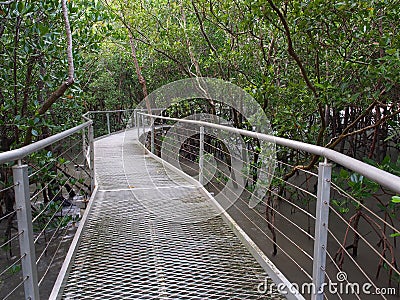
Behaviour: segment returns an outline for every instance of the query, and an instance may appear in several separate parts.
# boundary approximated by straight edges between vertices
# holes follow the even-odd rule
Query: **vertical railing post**
[[[138,138],[139,140],[140,134],[140,119],[138,114],[136,111],[136,123],[137,121],[136,125],[137,127],[137,132]]]
[[[155,137],[155,123],[154,125],[155,119],[152,117],[150,117],[151,133],[151,153],[155,154],[155,143],[154,145]]]
[[[86,153],[87,155],[86,150],[86,130],[84,127],[82,130],[82,152],[84,156],[85,157],[86,157]]]
[[[19,237],[22,269],[24,284],[25,299],[39,300],[38,278],[36,261],[35,248],[33,240],[33,231],[31,209],[29,186],[28,169],[28,165],[22,165],[19,160],[18,165],[13,167],[13,174],[16,206],[17,214]]]
[[[143,136],[145,139],[145,116],[143,114],[141,115],[142,123]],[[144,143],[145,145],[145,142]]]
[[[111,134],[110,121],[110,117],[109,113],[106,113],[107,123],[108,134],[110,135]]]
[[[247,148],[247,144],[245,140],[242,137],[241,142],[242,150],[241,154],[243,163],[244,161],[244,166],[248,166],[249,164],[248,159],[248,155],[249,149]],[[247,176],[247,172],[241,172],[242,174],[243,182],[244,186],[245,186],[247,182],[246,181],[249,177],[250,173],[250,169],[249,171],[249,173]]]
[[[163,140],[164,134],[164,125],[165,119],[160,119],[161,123],[161,136]]]
[[[323,292],[325,283],[326,259],[327,246],[329,211],[330,195],[331,181],[331,175],[332,165],[326,162],[319,164],[318,177],[318,185],[317,196],[315,230],[314,254],[313,259],[313,284],[314,290],[311,299],[314,300],[324,300],[324,294]]]
[[[91,182],[91,192],[93,192],[95,187],[95,175],[94,156],[94,139],[93,124],[90,124],[88,128],[88,133],[89,153],[89,163]]]
[[[199,147],[199,181],[202,186],[204,183],[204,128],[202,125],[200,128]]]
[[[134,127],[137,127],[137,110],[134,110],[134,115],[133,113],[134,117]]]

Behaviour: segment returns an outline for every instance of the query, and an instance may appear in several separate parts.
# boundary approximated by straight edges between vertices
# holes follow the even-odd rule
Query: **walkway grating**
[[[136,142],[135,131],[131,130],[101,139],[95,142],[96,172],[98,183],[98,191],[90,207],[72,265],[59,297],[63,299],[266,299],[283,298],[278,295],[260,295],[257,290],[258,285],[263,282],[266,276],[264,271],[229,227],[217,213],[210,200],[200,188],[179,174],[166,169],[156,160],[145,154],[144,150]]]

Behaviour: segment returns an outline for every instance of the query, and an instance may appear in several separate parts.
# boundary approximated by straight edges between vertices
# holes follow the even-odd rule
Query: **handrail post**
[[[142,124],[143,134],[144,139],[145,137],[145,119],[143,114],[141,116],[142,120]],[[144,143],[145,145],[145,142]]]
[[[154,126],[155,119],[152,117],[150,117],[151,133],[151,153],[155,154],[155,147],[154,143],[155,137],[155,124]]]
[[[28,165],[21,165],[20,160],[17,165],[12,168],[15,187],[14,186],[18,225],[20,250],[22,260],[21,261],[24,284],[25,299],[39,300],[38,278],[34,243],[33,238],[33,230],[29,189]]]
[[[106,114],[107,122],[107,126],[109,136],[111,133],[110,120],[110,116],[108,112]]]
[[[202,186],[204,183],[204,127],[202,126],[200,127],[199,150],[199,181]]]
[[[140,119],[137,111],[136,114],[136,124],[137,130],[138,140],[140,136]]]
[[[86,132],[85,134],[86,130],[85,128],[83,129],[82,130],[82,152],[84,156],[85,158],[86,156]]]
[[[89,142],[88,140],[89,146],[89,165],[90,169],[91,185],[91,194],[94,190],[95,186],[95,175],[94,156],[94,139],[93,124],[91,124],[88,128],[88,136]]]
[[[164,121],[166,120],[162,119],[161,120],[161,135],[162,139],[161,137],[161,142],[164,140],[162,140],[164,136]]]
[[[325,273],[326,269],[326,259],[327,245],[328,231],[329,209],[330,198],[331,178],[332,165],[326,162],[324,162],[319,164],[318,177],[318,185],[317,196],[315,230],[314,252],[313,261],[313,286],[314,290],[311,299],[314,300],[324,300]]]

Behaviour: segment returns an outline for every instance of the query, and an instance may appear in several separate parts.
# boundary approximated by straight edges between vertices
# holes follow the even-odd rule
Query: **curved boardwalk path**
[[[88,209],[83,229],[67,274],[64,279],[58,298],[65,299],[274,299],[274,295],[260,295],[256,288],[265,278],[264,271],[229,227],[217,213],[210,199],[199,186],[182,175],[165,168],[162,164],[147,154],[137,142],[137,130],[130,130],[95,141],[95,156],[98,190]]]

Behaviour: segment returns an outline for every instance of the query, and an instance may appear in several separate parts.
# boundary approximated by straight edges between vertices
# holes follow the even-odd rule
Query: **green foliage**
[[[391,201],[394,203],[399,204],[400,202],[400,196],[393,196]]]
[[[23,267],[19,264],[16,264],[15,266],[14,264],[8,272],[11,274],[15,274],[20,272],[22,268]]]
[[[399,205],[400,203],[400,196],[393,196],[391,202],[396,205]],[[400,236],[400,232],[397,232],[390,235],[392,237],[398,237]]]
[[[222,172],[218,170],[217,171],[215,175],[215,180],[219,183],[227,184],[226,183],[228,182],[229,178],[229,177]]]
[[[397,22],[400,16],[393,3],[348,0],[339,2],[313,1],[292,1],[288,4],[275,3],[283,12],[290,30],[294,49],[310,82],[315,88],[315,95],[310,89],[296,62],[287,51],[287,38],[281,21],[270,5],[261,1],[207,1],[203,0],[174,2],[159,1],[132,3],[124,1],[114,1],[112,8],[130,27],[137,46],[139,62],[150,91],[175,80],[190,76],[206,76],[222,78],[238,85],[255,97],[264,108],[277,135],[306,142],[315,143],[325,117],[318,111],[322,107],[331,113],[322,143],[326,143],[351,122],[343,117],[343,110],[352,107],[352,121],[375,100],[386,103],[387,113],[393,112],[399,93],[399,38]],[[125,42],[124,51],[129,52],[127,33],[121,29],[114,39]],[[337,114],[343,119],[336,123],[332,114]],[[368,123],[359,127],[370,125],[372,118],[359,120]],[[398,128],[397,120],[388,129]]]
[[[341,214],[345,214],[349,212],[348,201],[341,201],[334,199],[331,200],[332,204],[338,209]]]
[[[83,102],[83,106],[85,110],[110,110],[117,109],[132,108],[139,100],[137,95],[140,94],[140,86],[134,76],[135,73],[131,58],[128,51],[123,54],[121,47],[109,41],[103,44],[101,51],[101,55],[96,54],[87,56],[87,65],[93,65],[94,67],[90,69],[90,76],[87,77],[83,85],[84,87],[82,98]]]
[[[398,157],[396,161],[392,161],[391,157],[387,155],[387,157],[386,155],[382,161],[383,162],[377,162],[373,160],[367,158],[363,159],[366,160],[364,161],[378,168],[393,174],[397,176],[400,176],[400,156]]]
[[[392,272],[392,270],[390,266],[385,262],[383,264],[383,268],[389,273],[391,281],[392,280],[393,280],[399,284],[400,282],[400,275],[395,272]]]
[[[351,207],[357,210],[361,208],[360,203],[364,203],[366,199],[371,200],[374,196],[382,199],[376,202],[379,209],[388,217],[394,219],[398,218],[400,198],[399,196],[393,196],[386,204],[381,196],[376,196],[380,186],[376,183],[369,180],[358,174],[349,172],[343,168],[340,171],[333,174],[333,178],[338,185],[345,189],[350,196],[359,201],[355,201],[346,197],[340,200],[334,199],[332,200],[332,204],[337,208],[340,213],[345,214],[349,212]],[[400,170],[400,159],[393,163],[389,156],[386,156],[381,163],[377,163],[369,159],[366,159],[367,162],[381,169],[389,172],[398,175]],[[400,236],[400,232],[395,232],[389,235],[394,238]]]
[[[76,125],[83,110],[81,103],[82,90],[79,86],[87,71],[85,56],[99,50],[101,40],[107,35],[110,28],[109,17],[102,7],[100,1],[84,0],[68,1],[68,8],[73,38],[73,46],[76,83],[59,102],[55,103],[51,110],[44,116],[39,116],[35,113],[43,103],[57,88],[67,76],[66,45],[66,37],[61,8],[61,1],[46,0],[44,1],[15,1],[7,5],[0,5],[1,20],[0,25],[0,80],[3,84],[0,88],[0,111],[1,119],[0,128],[2,135],[14,140],[14,147],[19,146],[28,128],[32,128],[31,133],[35,139],[41,138],[49,132],[57,132]]]
[[[342,200],[334,199],[332,200],[332,204],[337,208],[340,213],[345,214],[350,211],[350,206],[357,210],[361,209],[361,205],[366,199],[370,199],[379,189],[379,185],[372,181],[359,174],[350,172],[341,168],[339,172],[334,172],[333,176],[335,183],[345,189],[347,193],[352,197],[346,197]]]
[[[35,217],[40,213],[45,210],[45,213],[43,213],[38,217],[37,222],[34,223],[34,231],[39,232],[46,228],[46,230],[50,230],[64,228],[71,222],[75,222],[79,220],[79,217],[75,215],[62,215],[61,212],[63,205],[62,201],[59,200],[55,201],[51,201],[47,204],[41,203],[37,208],[37,212],[32,215]]]

